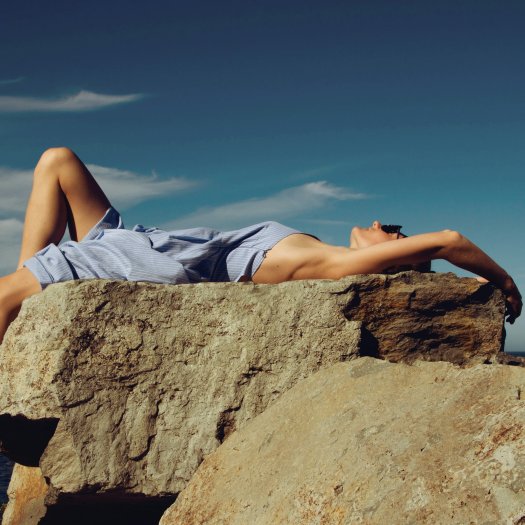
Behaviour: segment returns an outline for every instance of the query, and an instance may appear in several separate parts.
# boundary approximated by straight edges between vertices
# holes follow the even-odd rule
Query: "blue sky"
[[[525,289],[524,199],[525,65],[525,3],[518,1],[265,1],[118,2],[4,2],[0,15],[0,244],[0,269],[4,274],[15,267],[25,205],[31,182],[31,169],[47,146],[68,145],[89,165],[130,228],[136,223],[169,227],[206,225],[221,228],[233,228],[268,219],[278,220],[337,244],[345,244],[352,225],[368,225],[375,219],[403,224],[408,234],[447,228],[457,229],[477,243],[513,275],[521,289]],[[521,319],[508,329],[508,351],[525,350],[525,322]],[[454,271],[448,263],[437,263],[437,271]]]

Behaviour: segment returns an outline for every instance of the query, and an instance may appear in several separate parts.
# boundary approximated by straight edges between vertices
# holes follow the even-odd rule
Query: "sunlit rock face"
[[[54,511],[53,523],[59,523],[59,508],[69,509],[69,519],[79,507],[88,522],[88,509],[105,508],[105,515],[123,515],[124,508],[143,525],[147,508],[153,524],[187,484],[205,456],[209,455],[230,435],[274,403],[285,392],[320,369],[367,355],[393,361],[446,360],[460,365],[493,362],[502,358],[504,301],[500,292],[491,286],[445,274],[419,274],[410,272],[391,276],[379,275],[349,277],[338,281],[299,281],[270,286],[250,283],[209,283],[176,286],[97,280],[52,285],[43,292],[26,300],[16,321],[10,326],[0,350],[0,443],[2,450],[19,464],[39,468],[48,488],[44,498],[48,516]]]
[[[416,362],[412,366],[365,358],[333,365],[300,382],[263,413],[231,436],[214,453],[207,457],[177,501],[164,515],[160,525],[230,524],[235,525],[313,524],[429,524],[502,523],[516,524],[525,522],[525,401],[520,396],[525,384],[525,368],[502,365],[478,365],[466,369],[444,362]]]

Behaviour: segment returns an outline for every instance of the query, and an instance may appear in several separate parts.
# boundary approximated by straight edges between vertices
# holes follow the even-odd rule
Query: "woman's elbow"
[[[443,230],[441,233],[442,238],[440,243],[441,247],[441,251],[440,258],[448,259],[450,253],[460,248],[465,243],[466,239],[460,232],[453,230]]]
[[[460,232],[453,230],[447,229],[442,231],[442,232],[445,236],[446,243],[449,244],[456,244],[461,242],[464,238],[464,237]]]

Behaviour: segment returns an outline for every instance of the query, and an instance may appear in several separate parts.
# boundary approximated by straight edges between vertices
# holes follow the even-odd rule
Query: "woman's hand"
[[[506,280],[505,284],[502,288],[505,295],[506,301],[506,320],[511,324],[513,324],[516,318],[520,316],[522,309],[523,304],[522,301],[522,297],[516,285],[510,275]]]
[[[508,283],[502,288],[504,292],[506,300],[506,313],[507,319],[506,319],[509,323],[513,324],[516,318],[521,314],[522,308],[522,297],[513,280],[509,277]],[[487,283],[490,282],[486,279],[479,276],[475,278],[481,283]]]

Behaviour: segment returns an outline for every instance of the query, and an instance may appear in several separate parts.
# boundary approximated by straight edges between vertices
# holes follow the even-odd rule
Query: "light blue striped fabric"
[[[109,208],[101,219],[80,242],[68,241],[58,245],[50,244],[23,263],[36,277],[43,288],[50,284],[69,280],[98,278],[173,284],[193,283],[205,281],[221,282],[238,281],[243,278],[251,279],[263,260],[266,251],[270,250],[276,243],[288,235],[301,232],[275,222],[265,222],[234,231],[224,232],[208,228],[197,228],[173,231],[168,231],[136,225],[132,230],[126,230],[119,213],[113,208]]]

